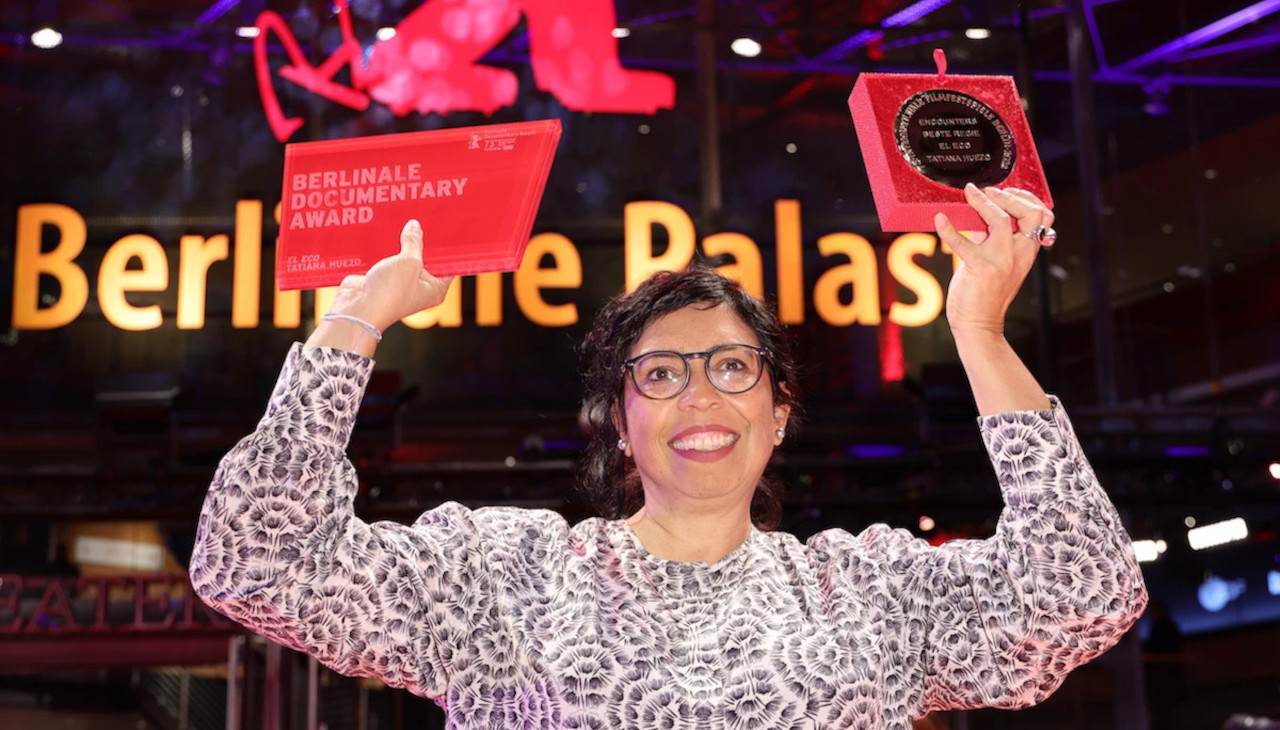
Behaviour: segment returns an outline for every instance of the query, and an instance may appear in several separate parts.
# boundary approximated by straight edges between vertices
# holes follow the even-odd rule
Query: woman
[[[343,284],[330,316],[290,354],[259,428],[223,459],[202,513],[190,574],[201,598],[259,633],[313,655],[339,672],[374,676],[443,704],[452,728],[532,727],[905,728],[929,710],[983,706],[1024,707],[1047,697],[1070,670],[1114,645],[1145,607],[1146,593],[1127,536],[1083,455],[1062,407],[1045,395],[1002,337],[1004,313],[1031,266],[1052,213],[1025,191],[968,188],[965,194],[989,226],[987,235],[966,240],[939,214],[937,232],[963,260],[949,287],[947,314],[982,417],[979,423],[1008,505],[993,537],[932,547],[904,531],[876,525],[857,535],[830,529],[801,544],[792,536],[753,527],[752,512],[767,517],[771,496],[757,487],[773,448],[785,438],[794,392],[793,371],[775,320],[739,288],[704,270],[659,276],[605,308],[585,344],[588,372],[586,408],[600,422],[583,470],[590,488],[607,484],[618,519],[590,519],[571,527],[555,513],[504,508],[467,509],[453,502],[424,513],[413,526],[362,523],[351,511],[357,476],[343,454],[381,330],[404,316],[441,302],[448,283],[422,272],[422,229],[412,221],[402,235],[402,252]],[[625,466],[632,476],[622,486],[607,482]]]

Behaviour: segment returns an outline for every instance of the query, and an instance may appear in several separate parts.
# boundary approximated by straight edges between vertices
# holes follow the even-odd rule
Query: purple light
[[[1066,3],[1030,11],[1026,14],[1029,20],[1035,20],[1061,14],[1068,12]],[[1125,0],[1091,0],[1090,7],[1095,7],[1116,2],[1122,2]]]
[[[1180,55],[1176,60],[1181,61],[1188,61],[1236,52],[1262,46],[1270,46],[1280,44],[1280,33],[1272,33],[1218,45],[1193,51]]]
[[[585,443],[578,440],[563,440],[550,439],[543,441],[544,448],[548,451],[576,451],[585,448]]]
[[[1095,14],[1093,10],[1093,4],[1087,1],[1084,5],[1084,11],[1100,69],[1106,69],[1109,65],[1106,58],[1102,41],[1099,32]]]
[[[1186,458],[1205,457],[1210,454],[1210,448],[1206,446],[1172,446],[1164,448],[1165,456],[1172,458]]]
[[[885,36],[881,31],[863,30],[820,54],[817,58],[820,62],[832,62],[842,60],[857,49],[878,41]],[[919,1],[884,19],[880,24],[882,28],[895,28],[907,25],[950,3],[953,0],[917,0]]]
[[[949,30],[941,30],[922,34],[915,36],[897,39],[883,44],[881,48],[885,51],[932,42],[953,36],[953,32]]]
[[[241,0],[218,0],[195,20],[196,24],[201,25],[212,23],[226,13],[240,4]]]
[[[1250,23],[1257,21],[1280,9],[1280,0],[1264,0],[1212,23],[1119,65],[1116,69],[1122,71],[1132,71],[1167,59],[1220,37]]]
[[[903,447],[898,445],[888,444],[858,444],[856,445],[850,445],[847,449],[848,454],[852,457],[860,459],[878,459],[898,457],[904,455],[907,450]]]
[[[1202,75],[1161,75],[1160,80],[1173,85],[1187,85],[1200,87],[1280,89],[1280,78],[1262,78]],[[1095,83],[1144,85],[1150,82],[1150,77],[1140,74],[1118,72],[1113,69],[1097,72],[1091,77]],[[1033,79],[1044,81],[1071,83],[1071,73],[1064,71],[1038,71],[1033,73]],[[928,70],[918,70],[914,73],[924,73]]]
[[[796,59],[783,61],[740,59],[717,62],[718,69],[750,72],[754,71],[805,74],[823,73],[854,76],[866,70],[857,64],[824,62],[818,59]],[[1161,80],[1174,85],[1191,85],[1199,87],[1280,89],[1280,78],[1245,77],[1198,75],[1161,75]],[[691,58],[622,57],[621,64],[628,68],[662,70],[688,70],[696,68],[696,62]],[[1092,76],[1094,83],[1144,85],[1151,81],[1149,75],[1117,72],[1113,69],[1095,72]],[[482,63],[528,63],[531,57],[526,53],[517,53],[500,46],[482,58]],[[901,65],[879,65],[876,71],[890,73],[934,74],[937,70],[931,67]],[[1068,71],[1033,71],[1034,80],[1070,84],[1072,76]],[[64,44],[79,42],[83,45],[89,45],[86,39],[64,39]],[[95,45],[125,45],[129,44],[99,42]],[[244,45],[245,50],[252,50],[252,45]]]
[[[925,16],[950,3],[953,0],[919,0],[919,1],[886,18],[881,22],[881,26],[887,28],[893,28],[905,26]]]
[[[879,40],[884,35],[881,31],[864,30],[825,51],[816,58],[820,62],[831,62],[841,60],[857,49]]]

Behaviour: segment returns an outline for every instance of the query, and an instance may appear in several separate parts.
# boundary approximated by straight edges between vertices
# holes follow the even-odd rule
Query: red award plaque
[[[365,273],[376,261],[399,252],[399,233],[409,218],[419,219],[424,231],[424,267],[437,277],[514,270],[520,266],[562,129],[558,119],[350,139],[290,144],[285,151],[283,198],[275,277],[280,290],[320,288],[339,284],[346,275]]]
[[[932,231],[935,213],[942,212],[961,230],[984,230],[986,224],[966,202],[963,191],[966,184],[1020,188],[1035,194],[1051,209],[1053,203],[1013,78],[1005,76],[947,75],[945,57],[940,49],[934,53],[938,74],[860,74],[848,102],[870,180],[879,219],[884,231]]]

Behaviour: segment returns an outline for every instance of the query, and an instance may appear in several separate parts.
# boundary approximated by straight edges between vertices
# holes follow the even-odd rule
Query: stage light
[[[236,29],[236,35],[241,38],[250,39],[255,38],[259,35],[260,31],[256,26],[241,26]]]
[[[1189,544],[1193,550],[1201,550],[1233,542],[1245,540],[1249,535],[1247,525],[1242,518],[1236,518],[1229,520],[1211,524],[1189,530],[1187,534]]]
[[[650,133],[651,127],[647,124],[642,123],[638,126],[638,130],[639,134],[646,135]]]
[[[1170,90],[1170,83],[1165,79],[1156,79],[1144,84],[1143,89],[1147,96],[1142,108],[1147,115],[1154,116],[1167,116],[1170,112],[1168,97]]]
[[[989,29],[981,27],[966,28],[965,34],[968,39],[975,40],[983,40],[987,39],[991,36],[991,32]]]
[[[785,147],[786,152],[792,154],[796,153],[798,149],[796,143],[788,143]]]
[[[1184,525],[1189,528],[1193,528],[1196,524],[1195,518],[1191,516],[1187,516],[1184,520]]]
[[[1132,545],[1137,561],[1141,563],[1153,562],[1159,558],[1167,549],[1167,543],[1163,540],[1135,540]]]
[[[376,33],[376,36],[379,41],[388,41],[396,36],[396,29],[393,27],[380,27]]]
[[[623,27],[615,27],[612,31],[612,36],[616,39],[628,38],[631,32],[629,28]]]
[[[762,50],[761,44],[757,41],[753,39],[745,37],[740,37],[731,42],[731,50],[739,56],[751,58],[758,56]]]
[[[922,515],[919,519],[919,529],[924,532],[932,531],[936,526],[935,520],[927,515]]]
[[[1271,477],[1276,480],[1280,480],[1280,462],[1274,462],[1269,465],[1268,470]]]
[[[51,49],[57,47],[62,43],[63,37],[61,33],[49,27],[45,27],[32,33],[31,38],[31,42],[40,49]]]
[[[1229,582],[1217,576],[1210,576],[1202,583],[1197,592],[1197,596],[1200,604],[1206,611],[1215,612],[1222,610],[1231,601],[1236,599],[1245,592],[1245,581],[1240,579]]]
[[[1280,571],[1271,570],[1267,572],[1268,590],[1269,594],[1275,596],[1280,596]]]

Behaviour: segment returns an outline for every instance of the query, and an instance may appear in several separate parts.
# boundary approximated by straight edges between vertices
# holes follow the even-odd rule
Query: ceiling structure
[[[1148,171],[1124,183],[1159,187],[1168,181],[1169,166],[1156,164],[1175,155],[1191,156],[1185,164],[1208,169],[1199,148],[1208,141],[1254,125],[1250,140],[1226,148],[1255,145],[1272,134],[1280,99],[1280,0],[868,0],[856,3],[803,0],[717,0],[712,13],[719,72],[720,134],[725,150],[758,149],[783,133],[797,139],[834,128],[851,135],[846,99],[857,74],[866,71],[932,71],[934,48],[946,50],[952,72],[1015,75],[1027,100],[1039,151],[1057,195],[1070,207],[1077,176],[1067,41],[1067,11],[1079,2],[1094,51],[1092,80],[1103,176],[1112,180],[1145,166]],[[11,72],[0,76],[0,103],[16,106],[40,92],[21,82],[25,70],[58,73],[69,58],[98,58],[109,64],[129,56],[190,54],[185,64],[204,83],[218,85],[230,75],[250,76],[253,41],[236,35],[266,8],[280,13],[320,59],[339,40],[330,0],[25,0],[0,7],[0,57],[13,63]],[[1129,248],[1157,251],[1168,259],[1167,267],[1134,260],[1131,271],[1149,273],[1149,280],[1113,279],[1113,286],[1144,291],[1159,289],[1178,270],[1203,268],[1203,252],[1213,238],[1224,240],[1225,254],[1247,255],[1272,243],[1258,233],[1272,228],[1262,208],[1209,210],[1208,235],[1194,233],[1197,224],[1171,220],[1149,205],[1126,212],[1125,235],[1152,238]],[[625,67],[666,71],[678,80],[676,118],[699,119],[693,39],[701,29],[696,0],[616,0],[619,52]],[[392,28],[419,4],[414,0],[351,0],[356,35],[372,47],[380,28]],[[482,59],[497,66],[527,66],[530,39],[522,23]],[[1063,280],[1062,307],[1068,311],[1086,305],[1089,297],[1080,272]],[[1062,273],[1083,265],[1083,250],[1072,249],[1083,237],[1068,229],[1063,237]],[[52,52],[32,47],[29,34],[45,25],[59,29],[64,44]],[[1249,170],[1250,199],[1280,194],[1276,177]],[[731,41],[742,36],[760,42],[760,54],[747,59],[730,51]],[[672,173],[697,180],[696,154],[685,161],[690,170]],[[1192,185],[1191,195],[1214,196]],[[1177,228],[1172,241],[1161,229]],[[1118,187],[1105,196],[1124,197]]]
[[[1031,78],[1046,83],[1066,83],[1070,80],[1064,30],[1068,3],[1055,0],[916,0],[866,0],[856,3],[797,0],[720,0],[715,3],[713,29],[724,42],[718,59],[723,68],[752,81],[733,101],[750,114],[829,112],[828,95],[847,96],[850,77],[864,71],[930,71],[935,46],[947,50],[954,72],[1018,74],[1018,59],[1025,51]],[[1280,87],[1280,0],[1080,0],[1095,52],[1093,81],[1103,87],[1122,87],[1137,106],[1151,113],[1166,113],[1169,93],[1179,88],[1254,90],[1256,96]],[[14,49],[27,48],[26,63],[45,63],[27,37],[39,27],[57,27],[67,48],[140,48],[182,50],[204,55],[206,64],[226,63],[218,52],[249,53],[252,43],[233,34],[236,27],[249,26],[263,9],[274,9],[299,27],[303,39],[331,24],[332,5],[314,0],[271,2],[260,0],[24,0],[0,9],[0,39]],[[623,65],[676,72],[693,69],[695,62],[688,40],[698,29],[696,2],[619,0],[616,5]],[[377,28],[392,27],[418,4],[410,0],[352,0],[356,28],[372,41]],[[498,64],[527,61],[528,36],[521,27],[491,51],[485,61]],[[729,40],[750,36],[763,46],[757,57],[744,59],[728,52]],[[1256,111],[1241,105],[1240,122],[1255,118]],[[1109,92],[1102,92],[1104,107],[1109,107]],[[983,30],[990,36],[973,42]]]

